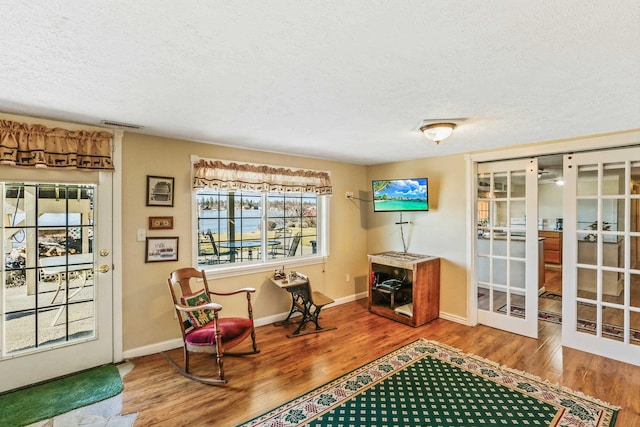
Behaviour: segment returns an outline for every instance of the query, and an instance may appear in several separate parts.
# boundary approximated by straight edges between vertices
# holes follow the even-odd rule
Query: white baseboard
[[[144,356],[178,348],[183,347],[183,340],[180,338],[176,338],[174,339],[132,349],[123,351],[123,358],[127,359]]]
[[[144,356],[174,349],[179,348],[183,346],[183,342],[181,338],[173,339],[145,346],[135,348],[123,351],[123,358],[127,359]],[[285,319],[289,312],[284,312],[275,315],[254,319],[254,325],[257,327],[271,324]],[[367,298],[368,294],[364,292],[335,300],[334,303],[325,306],[325,309],[331,307],[340,305],[363,298]],[[300,313],[296,313],[293,318],[300,316]]]
[[[446,320],[454,322],[468,326],[470,326],[469,320],[468,319],[464,317],[443,312],[440,312],[439,315],[440,318]]]

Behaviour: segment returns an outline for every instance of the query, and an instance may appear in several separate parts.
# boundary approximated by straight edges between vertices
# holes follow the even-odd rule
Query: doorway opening
[[[540,255],[543,259],[543,270],[541,274],[543,278],[543,285],[540,289],[538,302],[539,312],[539,319],[556,323],[562,323],[562,303],[563,229],[564,222],[563,213],[563,189],[564,185],[563,168],[563,154],[538,156],[538,234],[542,241],[543,250]]]

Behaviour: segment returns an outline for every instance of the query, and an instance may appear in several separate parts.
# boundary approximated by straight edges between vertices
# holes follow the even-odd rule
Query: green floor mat
[[[107,365],[96,368],[48,382],[11,392],[0,396],[0,426],[22,426],[53,417],[70,411],[114,396],[120,393],[123,387],[119,371],[115,365]]]

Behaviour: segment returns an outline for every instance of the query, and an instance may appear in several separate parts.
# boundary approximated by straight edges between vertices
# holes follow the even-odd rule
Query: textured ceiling
[[[4,0],[0,42],[0,111],[91,124],[109,120],[142,125],[142,133],[364,164],[374,164],[640,128],[640,2],[636,0],[534,1],[362,0],[318,1],[111,1],[59,0],[35,2]],[[423,119],[462,119],[451,137],[439,145],[424,139],[416,130]]]

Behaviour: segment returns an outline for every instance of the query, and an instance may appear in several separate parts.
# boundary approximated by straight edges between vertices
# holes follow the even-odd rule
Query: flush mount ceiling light
[[[425,137],[437,143],[445,139],[450,136],[456,126],[454,123],[432,123],[420,127],[420,131],[424,134]]]

